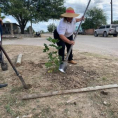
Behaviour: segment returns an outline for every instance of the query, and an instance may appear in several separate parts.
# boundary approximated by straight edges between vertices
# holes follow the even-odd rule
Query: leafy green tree
[[[118,20],[114,20],[116,21],[113,21],[113,24],[118,24]]]
[[[92,28],[95,29],[101,25],[106,24],[106,18],[107,20],[106,15],[105,13],[104,13],[102,9],[94,7],[94,8],[88,10],[86,14],[85,22],[82,24],[82,28],[84,29],[88,29]]]
[[[10,23],[10,21],[5,21],[5,23]]]
[[[22,34],[24,34],[24,30],[26,26],[27,22],[31,21],[32,24],[32,22],[35,23],[41,21],[48,21],[48,19],[55,19],[59,18],[60,14],[64,12],[65,8],[63,5],[64,1],[65,0],[0,0],[0,8],[2,9],[2,13],[4,13],[6,15],[11,15],[16,19],[19,24],[21,31]]]
[[[53,23],[51,24],[49,24],[47,28],[49,32],[53,32],[53,30],[57,28],[56,27]]]
[[[37,9],[40,15],[38,15],[44,19],[48,18],[49,19],[59,19],[60,17],[60,13],[61,15],[64,11],[65,13],[66,8],[64,6],[64,0],[39,0],[37,7]]]
[[[4,19],[5,17],[6,16],[2,16],[1,13],[1,8],[0,10],[0,18]]]

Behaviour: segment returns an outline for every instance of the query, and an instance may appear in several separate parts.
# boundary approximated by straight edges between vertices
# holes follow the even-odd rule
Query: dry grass
[[[109,94],[105,95],[100,91],[86,93],[65,95],[61,95],[50,97],[35,99],[23,101],[21,97],[26,94],[45,92],[59,90],[72,89],[93,86],[110,84],[114,84],[118,83],[118,59],[116,58],[100,55],[88,53],[81,53],[77,51],[74,51],[74,57],[78,64],[76,65],[69,65],[69,66],[65,75],[59,72],[55,73],[48,73],[46,67],[45,69],[44,63],[47,59],[47,55],[43,53],[43,48],[34,46],[13,46],[9,46],[5,46],[5,49],[10,57],[13,63],[15,64],[18,54],[22,53],[23,55],[22,65],[16,68],[21,74],[26,82],[27,83],[32,85],[32,88],[27,90],[23,89],[21,83],[9,64],[9,70],[5,71],[0,70],[0,81],[1,83],[5,82],[8,83],[8,87],[0,89],[0,118],[14,118],[18,117],[21,118],[24,116],[35,118],[118,118],[118,89],[103,90]],[[68,104],[67,105],[66,101],[78,97],[79,98],[75,100]]]

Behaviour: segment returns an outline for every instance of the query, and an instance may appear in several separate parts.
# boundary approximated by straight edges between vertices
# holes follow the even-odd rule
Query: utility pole
[[[112,3],[113,5],[112,0],[111,1],[111,25],[113,22],[113,10]]]

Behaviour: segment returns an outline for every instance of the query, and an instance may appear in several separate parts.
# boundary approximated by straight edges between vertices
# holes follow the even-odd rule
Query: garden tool
[[[65,72],[67,68],[68,63],[67,65],[68,58],[72,49],[73,45],[72,44],[67,54],[65,61],[64,61],[60,64],[59,69],[61,72],[65,73]],[[79,31],[80,27],[82,23],[82,19],[81,21],[78,28],[76,32],[73,40],[75,41],[76,38]],[[89,0],[89,1],[85,10],[84,14],[83,15],[83,19],[85,15],[91,1],[92,0]]]
[[[3,52],[6,57],[8,61],[12,67],[16,74],[19,78],[24,88],[27,89],[31,86],[27,85],[26,84],[24,80],[21,75],[20,75],[11,61],[9,57],[6,52],[2,46],[2,35],[0,31],[0,54],[1,56],[0,57],[2,57],[1,61],[2,59],[1,64],[1,66],[3,70],[6,70],[7,68],[7,64],[4,63],[3,58]]]

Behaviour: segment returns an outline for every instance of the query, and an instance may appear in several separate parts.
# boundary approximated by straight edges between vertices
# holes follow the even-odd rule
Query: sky
[[[91,0],[89,7],[89,9],[94,7],[101,8],[103,10],[107,17],[107,24],[110,24],[111,20],[111,3],[110,5],[111,0]],[[83,14],[85,10],[89,0],[65,0],[64,6],[67,8],[70,7],[74,8],[75,12],[76,13],[80,14],[79,17],[80,18]],[[33,24],[33,29],[37,32],[41,31],[42,30],[46,32],[47,30],[47,26],[52,23],[53,23],[57,26],[59,24],[59,20],[50,20],[47,22],[40,22],[36,24]],[[113,6],[113,21],[116,20],[118,20],[118,0],[112,0]],[[16,20],[11,16],[6,16],[6,17],[3,21],[3,22],[8,21],[10,21],[12,23],[16,23],[18,24]],[[31,24],[28,22],[26,27],[30,26]]]

